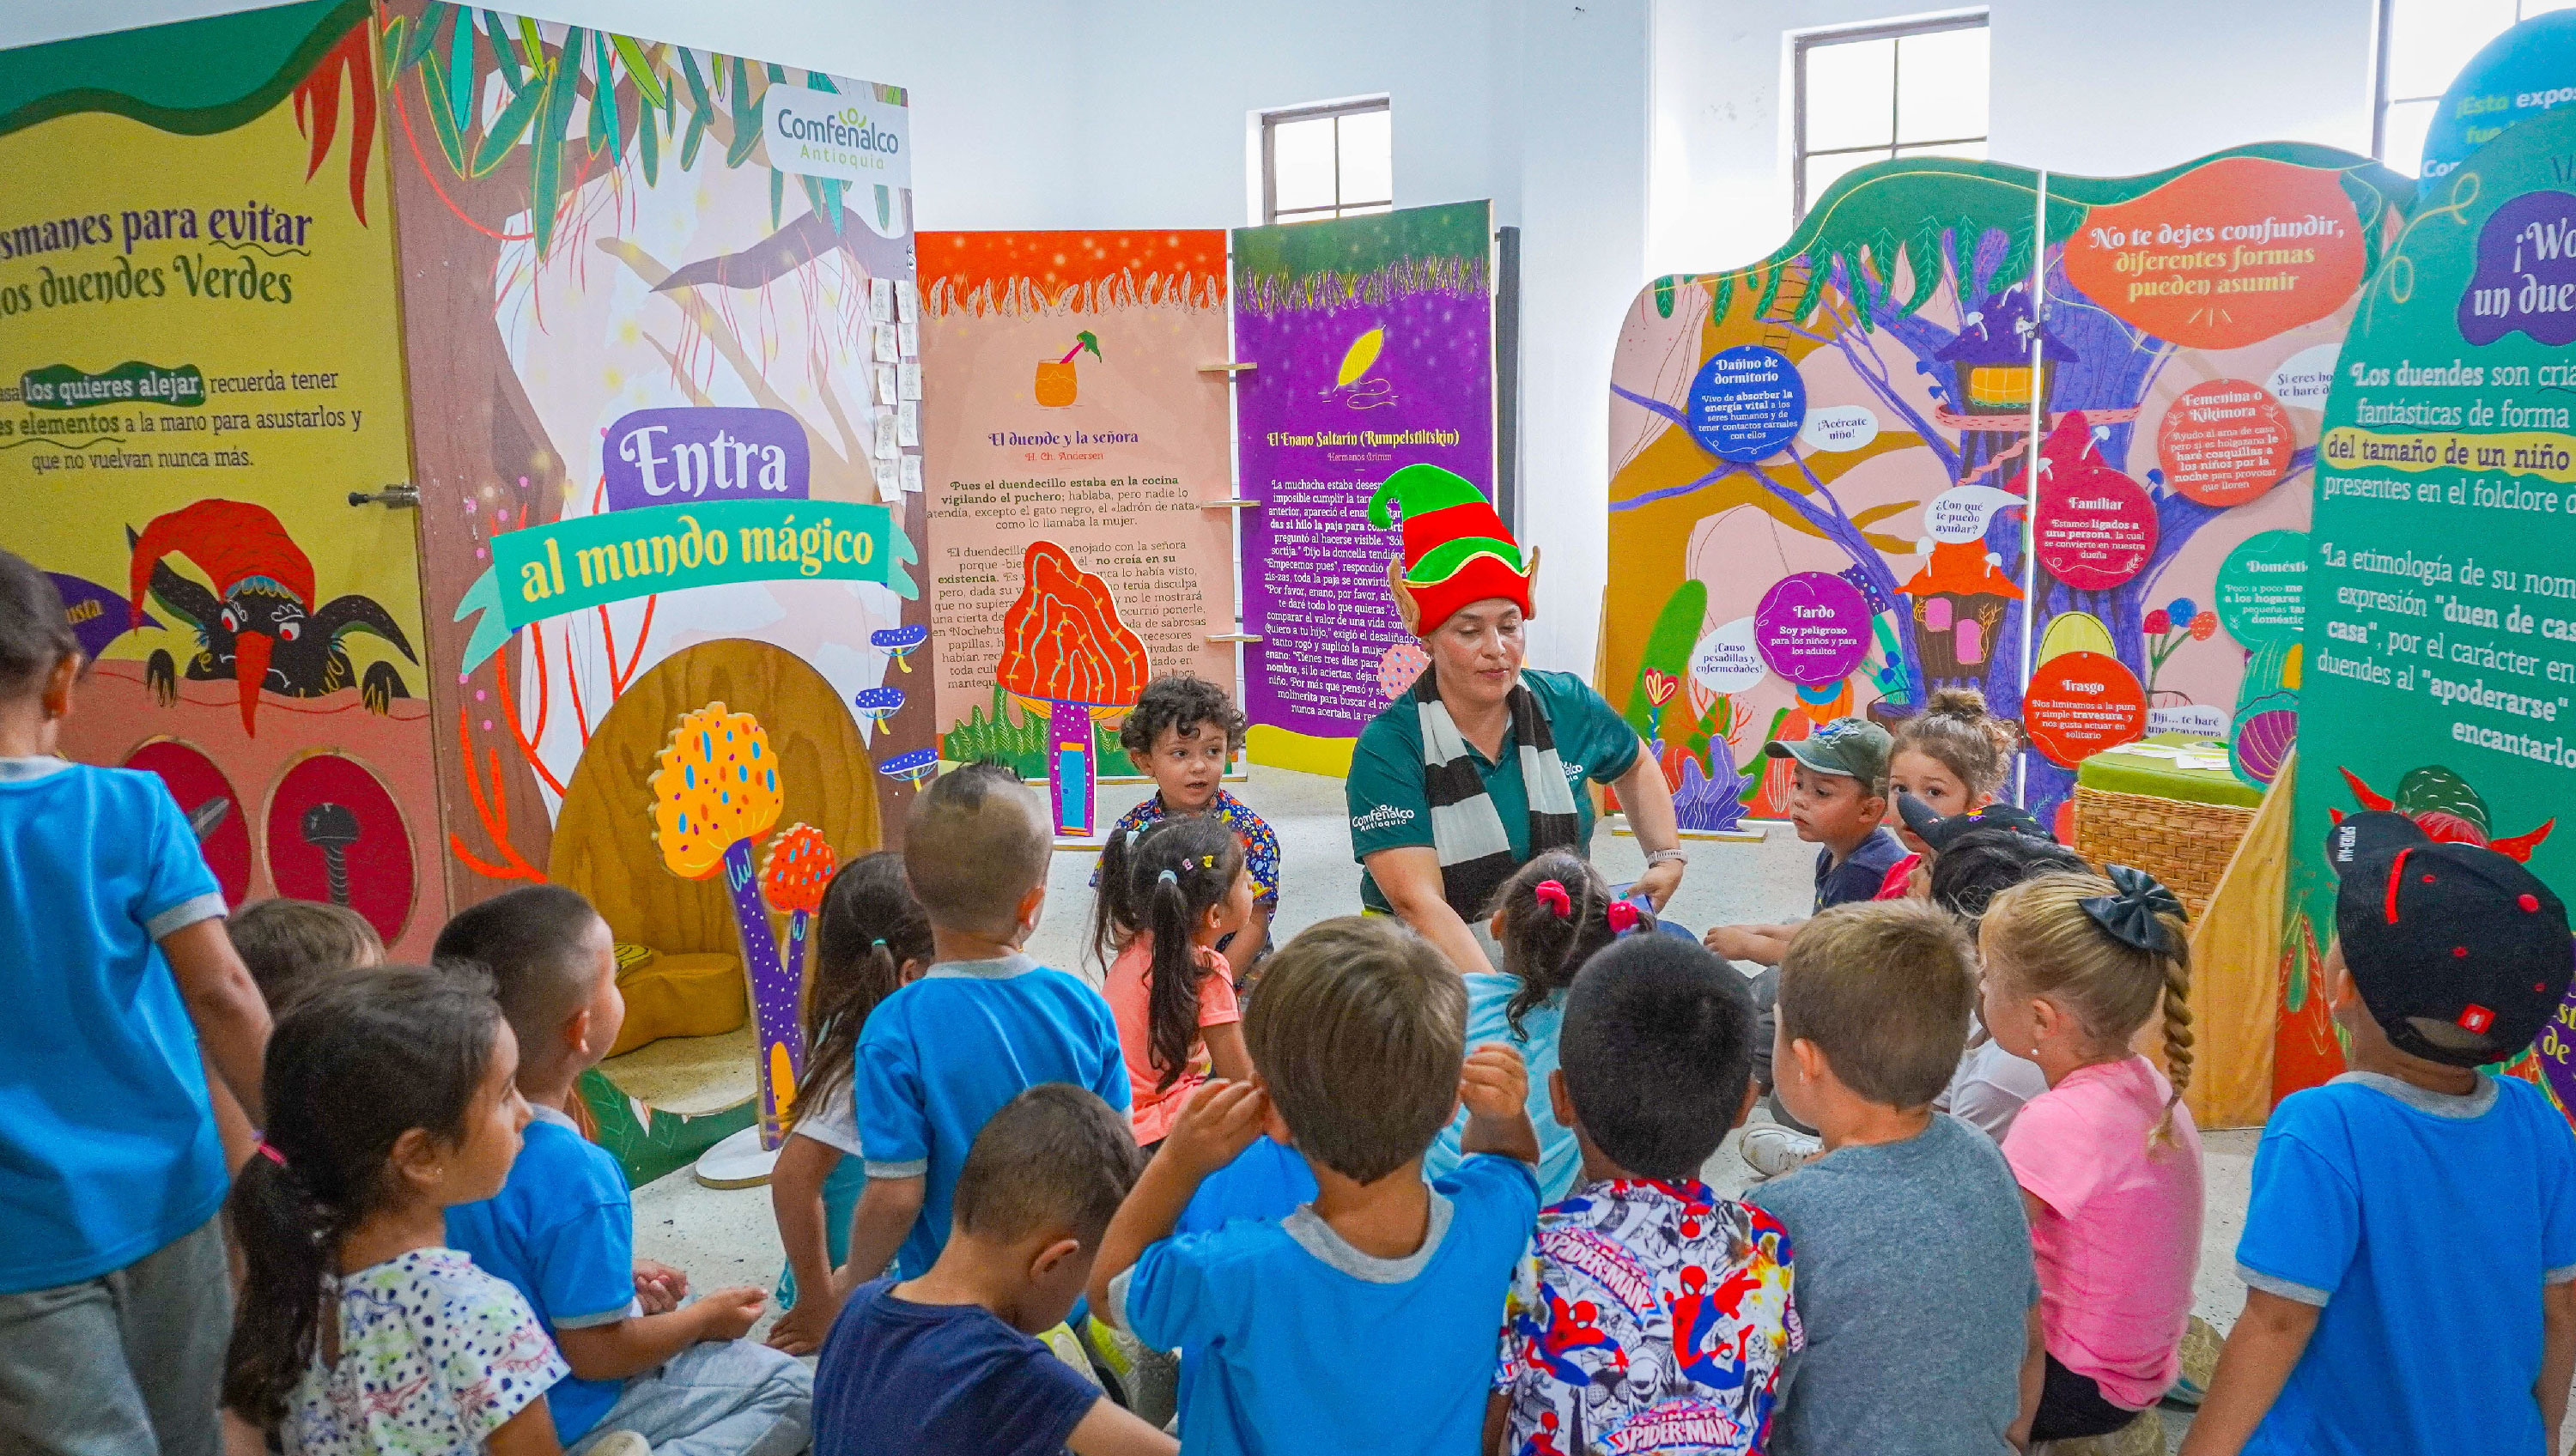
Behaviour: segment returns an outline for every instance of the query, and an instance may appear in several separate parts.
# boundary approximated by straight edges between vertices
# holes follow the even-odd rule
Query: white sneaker
[[[1765,1179],[1783,1176],[1822,1154],[1821,1140],[1774,1124],[1757,1124],[1746,1129],[1739,1145],[1739,1155],[1748,1166]]]

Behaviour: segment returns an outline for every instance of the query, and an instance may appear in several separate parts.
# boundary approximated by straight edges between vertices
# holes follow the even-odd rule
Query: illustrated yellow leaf
[[[1337,375],[1336,388],[1347,387],[1361,379],[1377,360],[1383,346],[1383,329],[1373,327],[1355,339],[1346,353]]]

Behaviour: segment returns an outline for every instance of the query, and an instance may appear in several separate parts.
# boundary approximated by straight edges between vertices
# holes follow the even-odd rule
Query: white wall
[[[1216,8],[1196,0],[956,0],[931,6],[864,0],[517,0],[521,12],[906,85],[914,107],[917,221],[926,229],[1243,225],[1255,187],[1247,125],[1259,111],[1369,93],[1392,98],[1395,196],[1399,206],[1492,198],[1498,222],[1524,227],[1524,532],[1548,547],[1536,662],[1589,671],[1602,584],[1607,372],[1618,321],[1643,274],[1648,0],[1323,0]],[[0,11],[0,47],[243,8],[240,0],[135,0],[106,22],[94,0],[17,0]]]
[[[1524,228],[1523,528],[1548,561],[1533,662],[1588,671],[1605,571],[1606,379],[1617,327],[1637,288],[1652,274],[1746,264],[1769,252],[1790,230],[1784,111],[1791,33],[1956,8],[1903,0],[1273,0],[1267,4],[1161,0],[516,0],[527,13],[906,85],[913,95],[919,224],[936,229],[1242,225],[1254,187],[1246,123],[1261,110],[1373,93],[1391,97],[1398,205],[1492,198],[1499,222]],[[2237,142],[2291,138],[2367,150],[2373,0],[1992,0],[1994,157],[2092,175],[2147,171]],[[241,0],[123,0],[111,21],[96,0],[0,0],[0,47],[244,7]]]
[[[2375,0],[1996,0],[1974,7],[1885,0],[1654,0],[1652,192],[1646,252],[1652,274],[1710,270],[1755,262],[1785,240],[1790,232],[1791,39],[1803,32],[1983,8],[1992,29],[1991,158],[2087,175],[2124,175],[2156,170],[2227,146],[2265,140],[2310,141],[2368,153]]]

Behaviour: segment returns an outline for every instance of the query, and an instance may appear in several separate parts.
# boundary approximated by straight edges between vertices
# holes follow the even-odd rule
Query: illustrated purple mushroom
[[[653,794],[654,836],[666,868],[685,879],[700,880],[724,872],[741,945],[760,1051],[756,1058],[762,1147],[776,1149],[793,1102],[802,1052],[797,1016],[800,988],[780,958],[754,861],[754,844],[776,824],[785,803],[766,733],[753,714],[730,712],[721,701],[680,716],[648,782]]]
[[[877,630],[871,634],[871,644],[887,653],[894,666],[908,674],[909,670],[908,655],[927,641],[929,630],[928,625],[917,624]]]
[[[911,783],[919,793],[921,784],[936,773],[938,765],[937,750],[930,748],[911,750],[888,760],[879,766],[880,773],[899,782]]]
[[[906,699],[905,691],[892,687],[878,687],[860,691],[852,701],[862,717],[875,724],[882,725],[900,711]]]

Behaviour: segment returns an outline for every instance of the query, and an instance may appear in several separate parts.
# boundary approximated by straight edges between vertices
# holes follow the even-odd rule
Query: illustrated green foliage
[[[576,1091],[596,1130],[596,1141],[616,1158],[631,1187],[639,1187],[693,1163],[707,1148],[757,1121],[757,1099],[749,1099],[735,1106],[700,1115],[683,1115],[654,1108],[624,1094],[605,1073],[594,1067],[581,1072]]]
[[[1025,779],[1044,779],[1048,773],[1047,718],[1043,713],[1016,712],[998,683],[993,690],[991,716],[987,717],[981,707],[970,710],[969,718],[956,724],[941,736],[940,757],[956,764],[988,760],[1006,763]],[[1120,745],[1115,723],[1094,723],[1096,773],[1108,778],[1144,776]]]
[[[2094,207],[2142,196],[2183,173],[2183,166],[2140,177],[2110,179],[2050,177],[2043,238],[2031,171],[2009,165],[1949,158],[1909,158],[1848,174],[1814,202],[1797,232],[1769,263],[1696,279],[1711,291],[1711,324],[1722,322],[1743,293],[1752,292],[1755,318],[1806,323],[1830,290],[1812,285],[1831,279],[1852,295],[1859,328],[1868,333],[1888,318],[1907,318],[1932,301],[1946,275],[1987,291],[2029,276],[2039,249],[2063,243],[2082,228]],[[2355,166],[2342,153],[2295,143],[2268,143],[2232,149],[2221,156],[2255,156],[2339,171],[2341,184],[2363,221],[2364,275],[2376,268],[2383,249],[2378,221],[2392,206],[2402,214],[2413,207],[2413,183],[2376,164]],[[1976,243],[1997,229],[2007,238],[2004,254],[1982,278],[1968,276]],[[1658,309],[1670,318],[1676,280],[1668,277],[1653,285]],[[1907,289],[1897,296],[1901,260]]]
[[[1678,681],[1686,676],[1707,605],[1707,585],[1695,577],[1683,581],[1666,601],[1648,635],[1635,682],[1631,686],[1623,716],[1643,739],[1655,736],[1656,709],[1647,696],[1644,676],[1648,669],[1665,673]],[[1664,716],[1679,718],[1666,703]]]
[[[582,173],[585,160],[605,154],[615,164],[627,160],[630,149],[648,187],[657,183],[666,151],[676,146],[680,170],[692,169],[708,135],[722,125],[727,168],[745,166],[757,151],[762,133],[760,95],[753,83],[753,62],[581,27],[567,27],[560,48],[547,49],[534,21],[520,16],[515,27],[499,12],[430,0],[418,18],[396,17],[385,23],[386,84],[417,72],[430,128],[450,169],[459,177],[490,177],[526,147],[533,238],[541,258],[552,249],[566,190]],[[795,179],[812,207],[837,233],[844,226],[845,181],[799,175]],[[769,187],[773,228],[781,223],[789,174],[772,167]],[[497,75],[504,97],[487,125],[477,117],[477,100]],[[876,205],[881,227],[892,227],[893,203],[888,188],[878,187]],[[758,67],[767,83],[789,83],[791,72],[777,64]],[[806,71],[803,83],[817,90],[838,91],[828,76]]]

